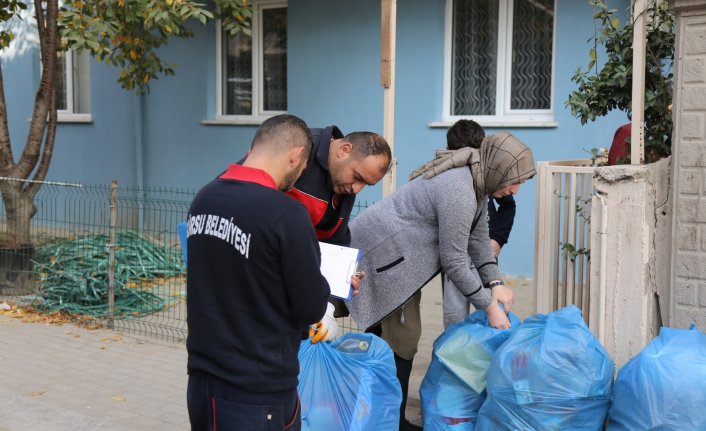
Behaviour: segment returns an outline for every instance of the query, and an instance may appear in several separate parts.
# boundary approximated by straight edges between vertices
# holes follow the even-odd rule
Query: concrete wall
[[[672,227],[673,255],[671,263],[673,275],[671,281],[672,295],[670,326],[685,328],[695,323],[702,331],[706,331],[706,0],[679,0],[670,2],[677,12],[677,41],[674,100],[675,125],[673,153],[674,165],[672,175],[674,179],[673,204],[677,211]]]
[[[618,369],[628,360],[643,349],[646,344],[657,334],[664,320],[668,320],[669,300],[669,267],[671,223],[671,208],[669,199],[671,158],[653,164],[643,165],[626,165],[597,168],[594,178],[596,195],[593,199],[591,218],[591,296],[589,326],[613,357]],[[599,292],[604,288],[604,296]],[[603,217],[605,209],[607,217]]]

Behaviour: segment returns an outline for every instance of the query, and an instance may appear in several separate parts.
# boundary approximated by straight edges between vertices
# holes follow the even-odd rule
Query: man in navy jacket
[[[317,236],[320,241],[337,245],[350,246],[351,236],[348,224],[357,194],[367,185],[374,185],[382,179],[388,170],[391,162],[391,150],[385,139],[380,135],[370,132],[353,132],[345,136],[337,126],[329,126],[325,128],[311,128],[313,146],[307,167],[288,194],[306,206]],[[332,300],[322,321],[317,325],[318,329],[312,341],[329,340],[336,338],[338,330],[334,317],[334,301]],[[354,296],[360,286],[360,280],[364,274],[352,277]],[[344,316],[348,311],[338,302],[335,316]]]
[[[324,314],[330,292],[329,285],[320,272],[320,253],[317,239],[305,207],[281,192],[290,189],[305,168],[311,149],[310,132],[303,121],[291,115],[280,115],[264,121],[256,133],[250,152],[242,164],[233,164],[224,173],[201,189],[190,206],[187,223],[188,265],[187,281],[188,369],[189,376],[187,399],[192,430],[238,429],[257,430],[282,429],[299,430],[301,425],[297,392],[299,366],[297,357],[302,327],[319,321]]]

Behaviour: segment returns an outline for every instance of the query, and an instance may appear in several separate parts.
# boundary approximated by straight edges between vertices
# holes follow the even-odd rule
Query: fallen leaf
[[[113,395],[112,400],[117,401],[126,401],[126,398],[121,396],[114,396]]]
[[[32,323],[42,323],[50,325],[59,325],[71,323],[85,329],[99,329],[103,325],[97,321],[94,317],[82,315],[71,315],[65,312],[59,311],[48,313],[35,309],[31,306],[25,307],[19,307],[16,305],[12,305],[12,309],[7,311],[0,310],[0,314],[19,319],[23,322]],[[76,334],[69,334],[75,337],[80,337]]]
[[[32,392],[28,395],[34,397],[43,395],[46,392],[44,391],[36,391]]]

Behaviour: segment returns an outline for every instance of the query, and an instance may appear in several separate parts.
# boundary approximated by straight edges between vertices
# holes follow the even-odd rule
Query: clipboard
[[[321,254],[321,265],[320,269],[322,274],[327,280],[329,284],[332,296],[345,300],[350,299],[352,293],[351,278],[356,272],[361,253],[359,249],[319,242]]]

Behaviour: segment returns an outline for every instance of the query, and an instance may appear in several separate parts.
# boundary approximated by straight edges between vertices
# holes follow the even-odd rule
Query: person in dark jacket
[[[497,259],[503,246],[507,243],[514,221],[516,206],[513,194],[500,195],[490,194],[488,198],[488,222],[490,242],[493,255]],[[469,313],[470,302],[458,289],[446,275],[442,275],[443,303],[443,319],[445,327],[463,320]],[[479,148],[485,136],[483,128],[476,121],[463,119],[456,122],[447,132],[447,149],[456,150],[466,147]]]
[[[391,150],[385,139],[380,135],[367,131],[352,132],[345,136],[337,126],[330,126],[323,128],[311,128],[313,147],[309,162],[302,175],[287,193],[306,206],[318,239],[323,242],[344,246],[349,246],[351,242],[351,233],[348,225],[357,194],[366,186],[378,183],[388,171],[391,161]],[[343,316],[348,313],[343,302],[332,299],[328,305],[324,318],[316,325],[317,329],[312,338],[313,342],[334,340],[337,336],[338,330],[334,316]],[[360,280],[366,275],[362,272],[357,276],[352,276],[353,295],[356,295],[360,285]]]
[[[320,272],[320,252],[318,242],[305,207],[281,192],[291,188],[306,166],[312,146],[308,128],[302,120],[292,115],[279,115],[264,121],[256,132],[250,151],[242,164],[231,164],[224,173],[201,189],[191,204],[187,220],[187,243],[188,263],[187,276],[188,374],[187,403],[192,430],[264,430],[277,429],[300,430],[301,422],[297,391],[299,365],[297,356],[302,328],[320,320],[324,314],[330,291],[328,283]]]

